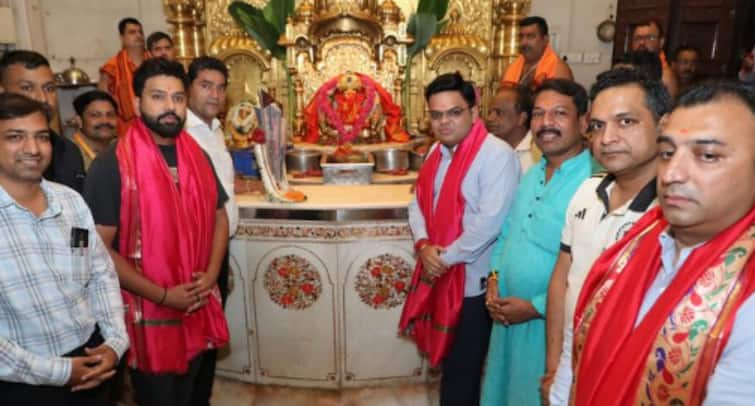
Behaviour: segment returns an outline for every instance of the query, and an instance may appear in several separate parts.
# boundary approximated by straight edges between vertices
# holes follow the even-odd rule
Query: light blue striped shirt
[[[111,258],[96,231],[91,214],[82,197],[70,188],[42,179],[41,187],[47,201],[47,209],[38,217],[17,202],[0,186],[0,380],[38,385],[65,386],[71,374],[71,360],[60,356],[85,344],[98,326],[106,344],[111,347],[120,358],[128,347],[128,338],[125,327],[123,307],[118,280]],[[88,248],[71,249],[73,227],[88,230]]]

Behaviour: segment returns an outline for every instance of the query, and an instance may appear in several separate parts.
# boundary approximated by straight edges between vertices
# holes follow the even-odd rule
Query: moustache
[[[559,129],[550,127],[545,127],[536,131],[535,136],[538,137],[547,132],[550,132],[556,134],[557,136],[561,136],[561,132]]]
[[[663,186],[663,194],[668,194],[682,197],[691,199],[695,194],[693,190],[686,186],[678,183],[668,183],[661,181],[658,186]],[[659,190],[659,195],[661,194]]]
[[[168,117],[172,117],[174,118],[176,122],[180,122],[181,120],[179,116],[173,112],[167,112],[162,114],[157,117],[157,121],[159,121],[163,119]]]
[[[106,124],[101,124],[94,127],[96,131],[97,130],[98,130],[106,128],[111,130],[115,130],[115,126],[105,123]]]
[[[529,52],[531,49],[531,47],[527,45],[522,45],[519,47],[520,53],[524,53],[522,54]]]

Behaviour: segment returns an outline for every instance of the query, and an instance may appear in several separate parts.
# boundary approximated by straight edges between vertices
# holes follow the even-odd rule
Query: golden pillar
[[[493,9],[493,20],[494,34],[493,49],[491,55],[490,90],[494,92],[497,91],[498,85],[503,74],[508,66],[517,56],[519,52],[518,48],[519,44],[518,33],[519,35],[519,21],[525,17],[529,11],[531,0],[494,0]]]
[[[187,68],[193,59],[206,54],[204,39],[204,0],[162,0],[167,17],[166,21],[172,25],[173,40],[176,51],[177,60],[183,64]]]

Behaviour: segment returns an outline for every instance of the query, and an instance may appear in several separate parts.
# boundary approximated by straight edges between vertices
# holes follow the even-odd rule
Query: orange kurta
[[[118,107],[118,126],[117,131],[119,136],[124,136],[131,122],[136,115],[134,109],[133,101],[135,97],[133,89],[133,75],[138,67],[131,61],[126,50],[122,48],[118,53],[107,61],[100,69],[100,74],[107,74],[110,78],[110,83],[107,90],[116,100]],[[148,54],[144,52],[144,59],[148,59]]]
[[[557,67],[559,62],[559,57],[549,44],[545,50],[541,58],[538,62],[535,71],[534,77],[531,83],[534,88],[545,80],[550,79],[555,77]],[[524,56],[520,54],[510,66],[506,70],[501,81],[501,85],[509,83],[519,84],[523,73],[523,69],[525,64],[525,60]]]

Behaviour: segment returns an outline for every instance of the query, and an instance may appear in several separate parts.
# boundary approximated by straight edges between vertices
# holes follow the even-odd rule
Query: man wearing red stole
[[[425,90],[432,130],[438,142],[432,146],[418,177],[415,198],[409,206],[409,219],[418,259],[400,322],[400,329],[415,341],[419,351],[425,354],[434,367],[442,362],[440,405],[479,405],[481,373],[486,354],[492,321],[487,313],[485,305],[486,276],[492,247],[511,204],[520,176],[519,161],[513,149],[506,143],[488,132],[480,119],[474,86],[456,73],[438,76]]]
[[[139,405],[189,405],[195,393],[202,392],[211,382],[196,378],[212,363],[208,351],[228,343],[228,331],[216,282],[227,244],[228,222],[224,207],[227,197],[206,154],[183,128],[187,113],[187,78],[182,65],[159,58],[145,61],[134,74],[133,88],[139,108],[139,117],[115,146],[100,154],[91,166],[85,187],[85,197],[92,210],[98,230],[114,261],[127,307],[126,324],[132,346],[128,356],[128,364],[136,399]]]
[[[755,92],[741,85],[726,83],[700,85],[684,95],[665,123],[660,138],[657,184],[660,206],[644,215],[624,238],[608,249],[596,260],[588,276],[577,304],[573,327],[571,405],[677,404],[682,405],[751,405],[755,400],[755,290],[755,119]]]

